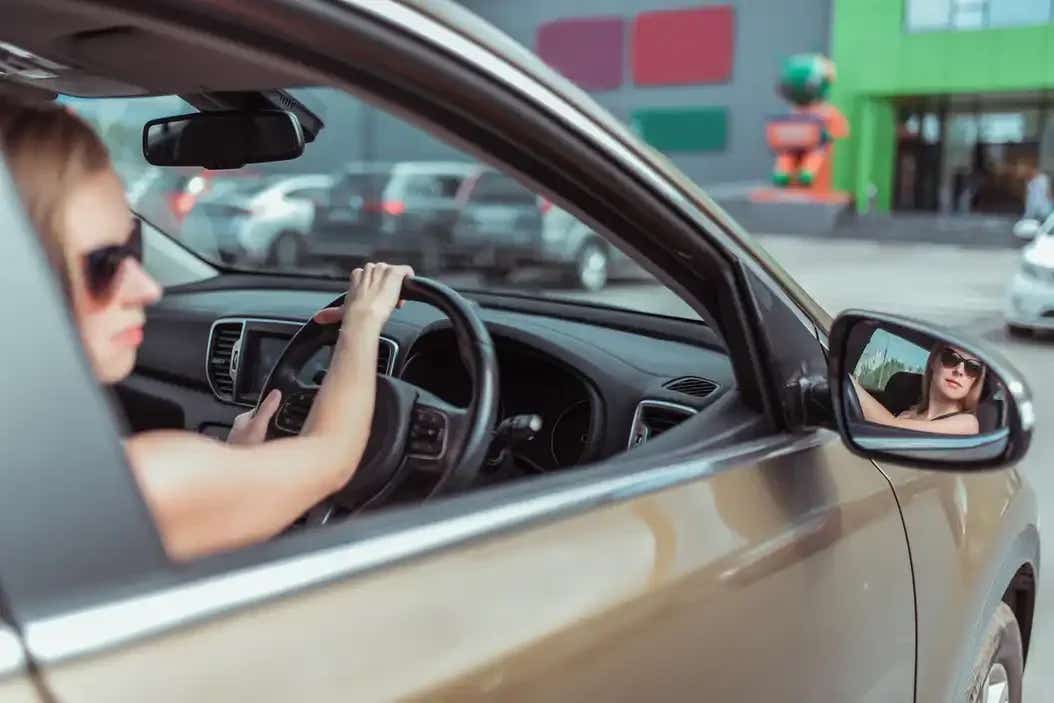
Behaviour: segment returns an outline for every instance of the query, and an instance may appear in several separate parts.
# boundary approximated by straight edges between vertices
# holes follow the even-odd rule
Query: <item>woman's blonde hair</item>
[[[90,126],[66,107],[56,103],[44,104],[19,102],[0,98],[0,149],[30,219],[40,238],[49,261],[59,275],[68,293],[70,284],[65,248],[62,219],[65,213],[66,200],[80,181],[110,167],[109,155],[105,145]]]
[[[937,367],[940,363],[940,355],[946,349],[951,347],[942,344],[938,344],[930,351],[922,381],[921,396],[917,409],[920,414],[928,410],[930,399],[930,391],[933,377],[937,371]],[[961,411],[976,412],[986,379],[987,368],[982,364],[982,371],[974,381],[973,385],[967,395],[960,402]]]

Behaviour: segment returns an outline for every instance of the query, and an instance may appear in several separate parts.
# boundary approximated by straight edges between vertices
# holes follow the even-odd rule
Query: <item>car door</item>
[[[449,32],[402,6],[380,7],[363,2],[353,19],[365,32],[402,21],[419,49],[434,62],[400,78],[459,78],[460,91],[493,91],[494,101],[478,100],[480,123],[528,138],[537,152],[495,150],[490,160],[536,167],[536,179],[568,206],[604,224],[624,215],[623,242],[640,254],[651,217],[688,263],[679,264],[656,243],[646,262],[694,300],[691,246],[704,232],[718,253],[704,265],[720,274],[709,282],[737,371],[737,386],[712,413],[700,413],[678,429],[681,446],[652,442],[593,467],[362,518],[187,565],[168,562],[128,469],[102,392],[90,378],[54,286],[6,181],[0,181],[0,212],[11,225],[4,258],[20,273],[0,279],[0,321],[20,343],[10,353],[5,386],[11,397],[33,406],[6,436],[0,512],[13,528],[0,531],[0,583],[43,690],[58,700],[277,700],[348,697],[364,700],[566,699],[911,700],[914,680],[914,598],[902,520],[887,479],[871,462],[851,455],[832,432],[786,421],[795,411],[793,373],[822,373],[825,359],[808,316],[751,253],[704,218],[690,220],[686,199],[673,197],[669,180],[641,186],[659,172],[642,156],[617,150],[579,125],[583,114],[566,101],[560,125],[527,102],[503,118],[485,108],[511,96],[500,85],[469,81],[431,45],[459,48],[472,28]],[[296,24],[278,22],[261,3],[239,19],[264,35],[324,52],[333,37],[332,60],[394,62],[394,44],[364,42],[328,10],[311,21],[308,5]],[[538,147],[540,126],[573,130]],[[471,71],[502,64],[501,55],[485,54]],[[62,384],[63,395],[39,393],[44,382]],[[445,92],[445,102],[486,96]],[[38,301],[31,317],[20,302]],[[569,180],[593,178],[588,189]]]

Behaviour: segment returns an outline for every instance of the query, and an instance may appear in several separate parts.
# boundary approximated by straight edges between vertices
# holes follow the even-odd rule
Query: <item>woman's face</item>
[[[161,295],[161,288],[132,257],[122,259],[110,284],[101,293],[93,294],[87,283],[86,258],[89,253],[110,246],[126,244],[132,234],[133,221],[120,180],[110,168],[90,176],[79,183],[67,199],[61,225],[70,280],[73,309],[83,343],[97,378],[104,383],[114,383],[126,377],[133,369],[138,348],[142,340],[146,306],[157,301]]]
[[[966,397],[977,381],[976,377],[968,375],[965,368],[965,361],[978,361],[975,357],[961,350],[949,347],[945,349],[938,355],[933,374],[933,387],[940,395],[949,400],[960,401]],[[958,361],[950,367],[945,364],[951,361]],[[957,355],[959,359],[955,359],[953,355]]]

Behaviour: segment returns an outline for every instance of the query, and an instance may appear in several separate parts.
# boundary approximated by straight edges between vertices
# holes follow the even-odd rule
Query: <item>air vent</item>
[[[222,399],[231,401],[233,393],[233,380],[231,376],[231,359],[240,341],[243,327],[243,322],[226,322],[214,325],[210,336],[206,368],[209,382],[215,394]]]
[[[633,420],[628,444],[628,448],[634,448],[658,436],[688,419],[697,412],[694,408],[666,402],[645,400],[638,404]]]
[[[705,398],[714,392],[719,386],[715,383],[707,379],[699,377],[681,377],[665,383],[663,387],[673,391],[701,398]]]
[[[378,351],[377,372],[386,375],[392,375],[398,349],[398,345],[393,341],[387,338],[381,337]]]

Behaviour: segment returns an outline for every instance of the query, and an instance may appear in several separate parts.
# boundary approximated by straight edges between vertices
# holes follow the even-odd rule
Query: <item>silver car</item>
[[[182,228],[184,244],[198,251],[212,252],[224,262],[248,265],[271,265],[286,266],[299,264],[307,254],[317,206],[327,199],[333,177],[323,174],[305,175],[274,175],[251,177],[229,175],[211,178],[207,191],[201,194],[184,221]]]

